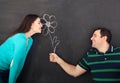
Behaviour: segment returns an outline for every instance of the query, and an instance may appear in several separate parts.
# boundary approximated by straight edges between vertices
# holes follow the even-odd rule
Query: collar
[[[107,52],[105,53],[109,53],[113,52],[113,46],[111,44]]]

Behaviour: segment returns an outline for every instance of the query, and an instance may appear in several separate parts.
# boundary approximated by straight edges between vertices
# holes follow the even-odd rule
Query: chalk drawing
[[[49,35],[51,42],[54,54],[56,51],[56,47],[59,45],[60,41],[59,41],[57,36],[52,36],[53,33],[54,35],[57,25],[56,17],[54,15],[44,14],[43,15],[41,19],[43,24],[44,29],[43,27],[43,29],[42,34],[46,36]]]

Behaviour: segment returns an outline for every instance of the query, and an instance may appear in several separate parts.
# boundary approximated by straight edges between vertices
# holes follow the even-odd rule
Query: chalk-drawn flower
[[[50,37],[53,50],[54,54],[55,53],[57,45],[59,45],[60,42],[57,38],[57,36],[52,37],[51,33],[52,35],[55,31],[56,26],[57,27],[56,17],[53,15],[44,14],[42,18],[41,19],[43,26],[42,34],[45,35],[49,35]]]
[[[48,35],[50,33],[54,33],[55,31],[56,26],[57,27],[56,17],[53,15],[44,14],[42,18],[40,18],[44,21],[43,24],[44,29],[43,27],[43,33],[44,35]]]

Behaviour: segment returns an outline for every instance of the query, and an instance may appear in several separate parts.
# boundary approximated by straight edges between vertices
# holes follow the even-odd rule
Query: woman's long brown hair
[[[30,14],[26,15],[18,28],[7,36],[7,37],[3,39],[0,43],[1,44],[7,39],[11,36],[17,33],[24,33],[29,31],[33,22],[39,17],[40,18],[38,15],[34,14]]]

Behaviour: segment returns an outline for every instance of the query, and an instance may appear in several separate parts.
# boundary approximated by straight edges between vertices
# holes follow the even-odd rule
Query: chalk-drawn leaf
[[[53,44],[55,44],[53,50],[54,54],[56,51],[56,47],[59,45],[60,41],[58,40],[57,39],[56,43]]]

